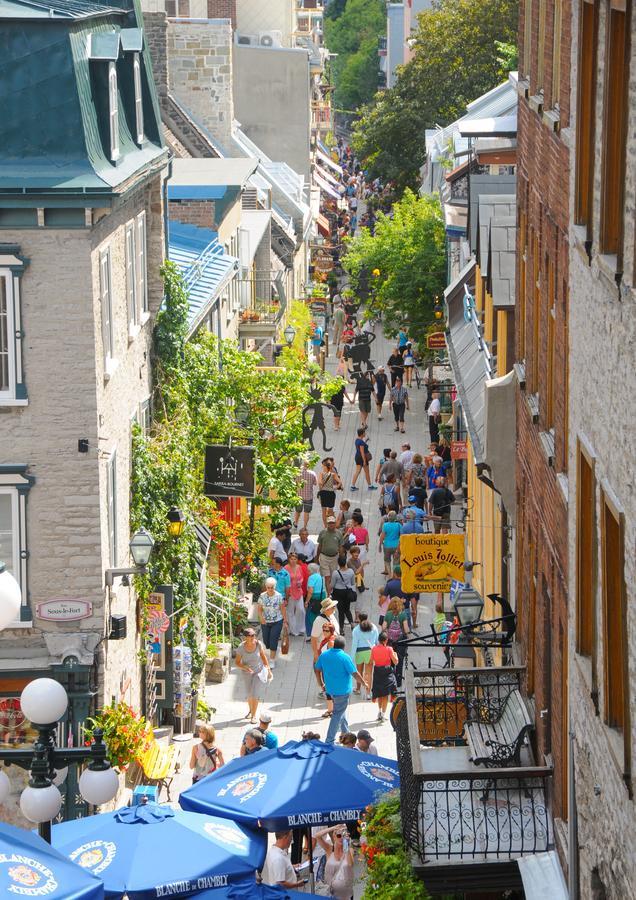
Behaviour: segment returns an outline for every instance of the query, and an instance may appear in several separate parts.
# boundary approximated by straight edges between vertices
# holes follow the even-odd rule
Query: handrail
[[[494,781],[501,780],[508,780],[516,778],[530,779],[551,777],[554,773],[553,768],[548,766],[517,767],[513,768],[494,769],[482,767],[469,770],[457,771],[420,773],[415,771],[415,766],[413,766],[414,775],[423,780],[436,781],[454,781],[466,780],[473,781],[490,780]],[[432,752],[441,752],[433,750]]]

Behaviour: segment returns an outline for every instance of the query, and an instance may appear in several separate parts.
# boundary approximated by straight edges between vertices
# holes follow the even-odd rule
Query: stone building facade
[[[152,328],[164,292],[159,271],[164,255],[164,181],[167,174],[167,152],[163,144],[150,62],[135,10],[95,9],[86,18],[55,20],[47,10],[24,21],[15,9],[0,14],[1,25],[17,88],[6,116],[13,129],[7,130],[0,155],[0,312],[9,328],[0,330],[0,356],[8,360],[8,377],[0,376],[0,553],[22,588],[21,620],[0,635],[0,744],[30,743],[28,724],[20,720],[17,697],[28,681],[40,676],[56,677],[72,696],[61,739],[79,742],[83,719],[101,705],[122,699],[139,709],[142,701],[136,597],[118,578],[110,591],[104,584],[107,569],[131,565],[129,516],[132,420],[145,424],[150,409]],[[93,57],[84,49],[106,23],[117,38]],[[69,30],[65,48],[43,65],[42,49],[50,39],[59,43],[59,28]],[[76,773],[70,772],[66,784],[67,811],[77,804]],[[126,636],[111,636],[112,616],[126,617]],[[6,817],[13,818],[23,775],[18,773]],[[28,190],[21,205],[15,204],[15,194],[27,182]],[[68,13],[68,4],[60,0],[60,13]],[[33,120],[42,125],[37,134],[31,130]]]
[[[534,3],[524,0],[520,12],[517,202],[517,295],[515,324],[518,385],[517,398],[517,580],[518,648],[520,661],[527,666],[526,689],[535,706],[537,762],[550,762],[554,768],[552,804],[557,842],[562,861],[567,861],[568,776],[567,646],[568,547],[567,536],[569,480],[567,359],[564,350],[568,343],[569,179],[571,5],[569,0]]]
[[[572,130],[570,151],[569,354],[569,641],[569,679],[573,817],[571,823],[571,882],[580,898],[620,898],[636,896],[636,815],[633,779],[636,733],[633,706],[636,695],[636,499],[634,457],[634,362],[636,349],[635,258],[636,172],[636,50],[632,4],[573,0],[572,85]]]

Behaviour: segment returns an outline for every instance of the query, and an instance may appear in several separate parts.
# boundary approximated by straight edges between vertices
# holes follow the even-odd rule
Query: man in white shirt
[[[299,532],[299,537],[292,542],[291,550],[298,555],[302,555],[307,563],[313,562],[316,558],[317,546],[315,542],[309,538],[309,533],[307,528],[301,528]]]
[[[428,409],[429,432],[431,441],[437,442],[439,438],[439,422],[441,418],[441,411],[440,396],[439,392],[432,392],[432,399]]]
[[[291,830],[285,831],[275,832],[275,843],[269,848],[262,874],[263,883],[271,885],[278,885],[285,888],[296,888],[301,887],[306,883],[298,878],[292,865],[287,852],[292,842],[293,835]]]
[[[281,536],[285,533],[277,531],[272,537],[268,546],[268,554],[270,563],[276,558],[283,560],[284,565],[287,561],[287,554],[284,549],[281,539]]]

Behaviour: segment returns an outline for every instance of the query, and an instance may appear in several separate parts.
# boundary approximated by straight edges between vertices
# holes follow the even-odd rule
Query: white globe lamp
[[[23,814],[29,821],[38,824],[52,821],[58,814],[62,804],[62,797],[57,787],[52,784],[46,787],[26,787],[20,798],[20,807]]]
[[[83,772],[79,780],[79,789],[82,796],[88,803],[97,806],[104,804],[112,800],[116,796],[119,786],[119,779],[117,774],[113,768],[94,770],[88,767]]]
[[[19,585],[15,578],[7,569],[5,564],[0,560],[0,630],[3,630],[16,621],[19,617],[21,605],[21,590]]]
[[[22,712],[31,723],[38,725],[53,724],[63,717],[67,709],[68,703],[68,697],[65,689],[59,682],[50,678],[39,678],[29,683],[22,692],[20,700]]]
[[[10,781],[6,773],[2,770],[0,770],[0,804],[4,804],[7,800],[10,794]]]

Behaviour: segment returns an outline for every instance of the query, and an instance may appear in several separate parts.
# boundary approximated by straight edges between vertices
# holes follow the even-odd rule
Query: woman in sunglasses
[[[352,900],[354,876],[353,869],[353,854],[347,829],[343,823],[315,833],[315,841],[325,850],[326,860],[324,872],[324,880],[330,891],[330,896],[336,900]],[[331,841],[325,840],[326,835],[331,833]]]

